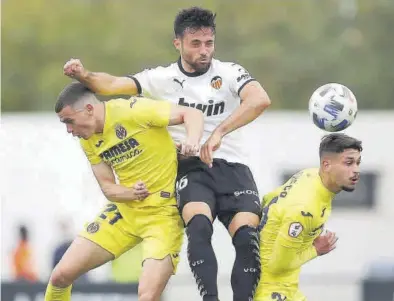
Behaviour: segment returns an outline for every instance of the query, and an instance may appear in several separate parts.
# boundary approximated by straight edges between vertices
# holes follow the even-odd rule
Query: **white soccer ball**
[[[315,125],[321,129],[330,132],[336,132],[344,130],[352,124],[356,117],[358,108],[357,107],[357,101],[352,91],[344,85],[336,83],[329,83],[316,89],[309,100],[309,112]]]

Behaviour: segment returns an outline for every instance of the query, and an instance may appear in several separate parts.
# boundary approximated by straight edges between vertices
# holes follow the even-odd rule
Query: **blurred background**
[[[1,301],[41,301],[52,269],[83,225],[94,217],[105,201],[76,140],[68,136],[64,125],[59,123],[53,109],[57,95],[70,80],[61,74],[63,65],[71,57],[80,58],[87,69],[121,75],[137,73],[143,69],[172,63],[178,56],[172,45],[174,16],[182,8],[197,5],[217,11],[216,59],[240,63],[265,87],[273,102],[271,109],[244,130],[245,144],[250,152],[250,164],[261,194],[268,192],[298,169],[317,165],[319,140],[325,133],[314,126],[307,110],[309,97],[318,86],[330,82],[339,82],[349,87],[357,97],[359,110],[356,122],[344,132],[363,140],[364,146],[361,181],[354,193],[340,193],[336,199],[333,213],[327,227],[340,237],[336,251],[308,263],[303,269],[300,287],[310,300],[394,301],[394,161],[393,157],[394,137],[394,0],[388,0],[254,0],[180,1],[28,0],[2,0],[1,143]],[[117,260],[83,276],[75,286],[73,300],[93,301],[108,300],[117,301],[136,300],[136,284],[140,270],[141,254],[138,247]],[[232,300],[230,278],[234,255],[231,241],[222,225],[215,223],[214,246],[219,262],[219,287],[221,300]],[[188,266],[184,246],[178,274],[171,279],[163,300],[200,300],[195,283]]]

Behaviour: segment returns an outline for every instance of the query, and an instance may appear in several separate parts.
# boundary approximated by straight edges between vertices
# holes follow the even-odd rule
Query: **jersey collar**
[[[185,75],[189,77],[197,77],[202,75],[206,73],[210,68],[206,71],[204,72],[197,72],[199,71],[191,72],[187,72],[183,67],[181,62],[181,58],[179,58],[177,62],[178,67],[181,72]],[[212,65],[212,62],[211,63]]]

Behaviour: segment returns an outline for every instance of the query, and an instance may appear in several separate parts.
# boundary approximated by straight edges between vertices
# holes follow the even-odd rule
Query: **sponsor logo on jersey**
[[[239,82],[243,80],[246,80],[251,78],[251,75],[248,73],[246,73],[241,75],[237,78],[237,82]]]
[[[127,134],[127,131],[126,130],[122,125],[118,124],[115,127],[115,131],[116,135],[119,139],[123,139],[126,138]]]
[[[120,163],[126,160],[134,157],[138,155],[142,152],[142,150],[137,148],[140,144],[134,138],[130,138],[117,144],[106,150],[99,155],[102,159],[111,165],[112,165],[116,163]]]
[[[222,78],[219,76],[214,76],[211,80],[211,87],[217,90],[219,90],[221,88],[222,84]]]
[[[208,104],[194,103],[189,103],[184,100],[186,99],[182,97],[181,99],[180,97],[178,104],[183,106],[192,107],[200,110],[207,116],[212,116],[219,115],[223,113],[225,108],[225,102],[223,101],[216,103],[215,104],[213,100],[208,100]]]

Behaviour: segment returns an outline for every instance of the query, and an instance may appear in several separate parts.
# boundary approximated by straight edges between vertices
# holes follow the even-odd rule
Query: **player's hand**
[[[140,181],[137,181],[132,188],[135,196],[135,200],[142,200],[149,196],[150,193],[149,192],[144,182]]]
[[[176,147],[178,151],[181,155],[188,156],[195,156],[198,154],[200,147],[198,141],[194,141],[190,139],[188,139],[184,142],[178,142],[176,143]]]
[[[210,167],[212,167],[213,159],[213,152],[215,151],[220,147],[222,139],[222,135],[219,133],[214,131],[208,139],[201,148],[200,153],[200,159]]]
[[[73,59],[73,58],[68,61],[65,64],[63,69],[64,75],[69,76],[69,77],[78,79],[83,77],[85,75],[86,71],[83,65],[79,59]]]
[[[317,252],[318,256],[324,255],[330,252],[336,248],[336,245],[338,238],[335,233],[328,231],[326,231],[326,233],[321,235],[314,240],[313,244]]]

